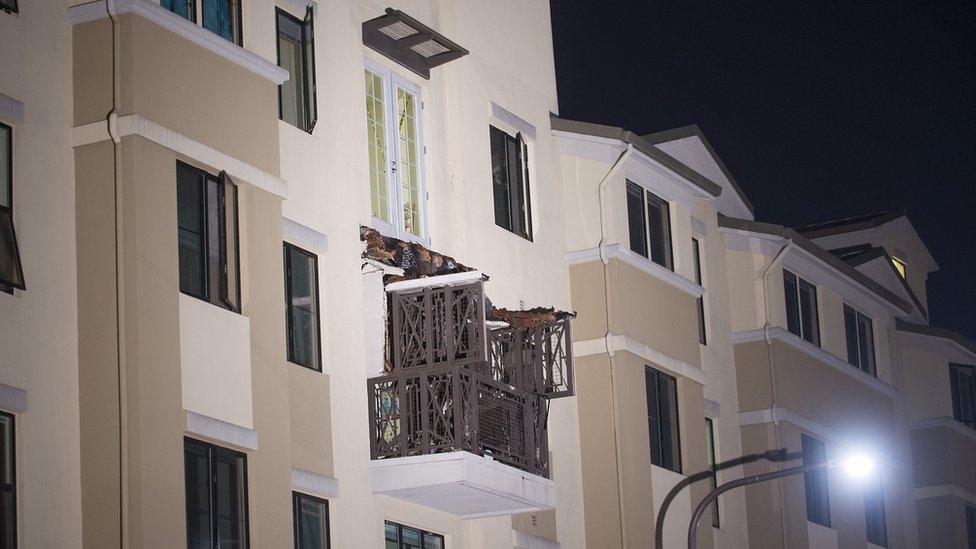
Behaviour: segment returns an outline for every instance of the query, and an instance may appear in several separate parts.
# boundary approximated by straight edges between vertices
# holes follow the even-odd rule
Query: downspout
[[[618,170],[632,154],[634,149],[633,144],[628,144],[626,149],[622,152],[598,185],[598,194],[601,238],[599,244],[599,253],[603,268],[606,321],[606,329],[604,341],[608,356],[608,360],[611,395],[611,412],[613,437],[615,448],[615,457],[618,504],[618,514],[621,540],[621,544],[626,548],[625,539],[624,514],[622,494],[623,488],[620,471],[621,465],[620,450],[617,422],[617,411],[613,368],[614,356],[611,325],[612,313],[612,304],[609,273],[609,259],[606,249],[607,233],[604,196],[607,185]]]
[[[794,245],[793,240],[788,238],[785,243],[764,270],[761,276],[762,281],[765,318],[763,333],[767,349],[768,370],[770,385],[770,418],[773,423],[774,437],[774,448],[781,448],[779,425],[779,421],[776,415],[778,404],[771,332],[772,324],[772,313],[769,301],[769,277],[774,267],[780,264],[785,256]],[[780,517],[783,548],[788,547],[788,537],[786,533],[787,528],[784,503],[785,499],[782,481],[777,482],[781,509]]]
[[[115,0],[105,0],[106,11],[111,21],[112,31],[112,106],[106,117],[107,131],[112,141],[113,153],[113,162],[115,253],[117,366],[119,435],[118,466],[119,499],[118,503],[119,521],[119,548],[129,547],[128,500],[128,441],[126,354],[125,338],[124,277],[123,247],[124,243],[124,221],[120,147],[121,141],[117,128],[120,91],[118,36],[120,32]]]

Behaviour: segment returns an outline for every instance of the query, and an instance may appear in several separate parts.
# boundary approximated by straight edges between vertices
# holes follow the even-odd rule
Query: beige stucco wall
[[[15,424],[17,533],[20,547],[80,547],[81,515],[79,464],[77,328],[77,300],[74,202],[76,193],[70,144],[71,106],[70,91],[72,70],[70,28],[64,14],[64,1],[20,2],[18,14],[0,13],[0,93],[24,104],[23,119],[17,120],[0,115],[0,121],[13,127],[13,216],[27,290],[0,296],[0,383],[26,392],[26,411],[0,406],[2,410],[15,413]]]

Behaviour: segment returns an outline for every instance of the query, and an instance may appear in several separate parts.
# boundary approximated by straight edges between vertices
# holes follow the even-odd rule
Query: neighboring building
[[[683,547],[692,510],[712,487],[749,474],[835,457],[862,446],[882,456],[878,478],[860,487],[823,472],[725,493],[709,511],[698,530],[701,547],[928,547],[976,544],[976,343],[929,324],[926,279],[938,267],[903,212],[885,212],[791,229],[756,221],[752,204],[698,127],[690,126],[643,136],[619,128],[559,118],[548,2],[450,0],[395,2],[404,11],[370,0],[111,0],[55,2],[0,1],[0,182],[0,547],[228,547],[504,549]]]

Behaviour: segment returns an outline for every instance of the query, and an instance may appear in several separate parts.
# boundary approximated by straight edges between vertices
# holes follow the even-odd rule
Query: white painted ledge
[[[133,13],[153,22],[191,42],[212,52],[278,85],[289,79],[288,71],[252,52],[225,39],[195,23],[177,15],[162,7],[158,3],[147,0],[114,0],[115,11],[119,14]],[[72,25],[80,24],[107,18],[108,14],[104,0],[68,7],[67,16]]]
[[[287,217],[282,217],[282,227],[283,237],[301,245],[310,251],[318,253],[323,253],[327,251],[327,246],[328,242],[327,235]]]
[[[626,351],[673,373],[696,382],[702,386],[706,384],[703,370],[678,359],[625,335],[611,335],[610,344],[612,352]],[[573,342],[573,356],[578,358],[588,356],[608,354],[605,338],[603,338]]]
[[[918,430],[945,427],[970,440],[976,443],[976,430],[969,427],[952,417],[945,416],[918,420],[909,423],[908,430]]]
[[[897,396],[900,392],[897,388],[879,379],[864,372],[841,359],[817,346],[812,344],[781,327],[771,327],[769,331],[771,339],[782,342],[793,348],[802,352],[837,371],[891,398]],[[733,345],[755,342],[765,340],[763,329],[731,333],[730,338]]]
[[[187,424],[186,433],[195,434],[231,445],[254,451],[258,449],[258,437],[255,431],[198,413],[187,410]]]
[[[466,519],[507,515],[553,509],[556,503],[555,484],[550,480],[468,452],[459,451],[447,453],[376,460],[371,461],[373,493],[382,494],[455,515]]]
[[[183,155],[195,159],[216,169],[224,170],[233,178],[241,180],[281,198],[287,198],[287,185],[284,179],[264,171],[234,157],[228,155],[136,114],[118,117],[117,130],[120,139],[132,135],[137,135]],[[105,121],[99,121],[72,128],[72,143],[74,147],[110,140]]]
[[[976,505],[976,493],[954,484],[944,484],[942,485],[936,485],[914,488],[913,493],[913,497],[917,500],[942,497],[955,497],[964,500],[972,505]]]
[[[385,288],[387,292],[399,292],[420,289],[430,287],[439,287],[461,285],[485,279],[483,273],[479,271],[469,271],[444,275],[424,277],[401,281],[388,284]]]
[[[705,291],[703,287],[680,275],[649,260],[633,252],[623,245],[618,243],[605,246],[605,253],[609,259],[617,258],[625,263],[646,273],[696,298],[702,296]],[[581,250],[566,253],[566,260],[569,265],[573,265],[592,262],[601,260],[599,248],[590,248]]]
[[[0,383],[0,409],[13,413],[23,413],[28,411],[28,401],[27,392],[23,389]]]
[[[550,540],[549,539],[523,532],[513,530],[513,549],[560,549],[561,545],[559,542]]]
[[[771,408],[765,409],[739,412],[739,425],[744,426],[764,424],[778,424],[785,421],[823,438],[837,442],[845,440],[838,431],[824,424],[806,417],[788,408],[777,405]]]
[[[327,499],[339,497],[339,481],[335,478],[305,470],[296,468],[292,468],[291,472],[292,486],[294,490]]]

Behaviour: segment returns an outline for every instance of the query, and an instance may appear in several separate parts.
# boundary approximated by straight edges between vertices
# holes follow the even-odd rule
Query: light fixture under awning
[[[385,15],[363,22],[362,27],[364,44],[427,79],[430,79],[430,69],[469,54],[469,51],[401,11],[387,7]]]

